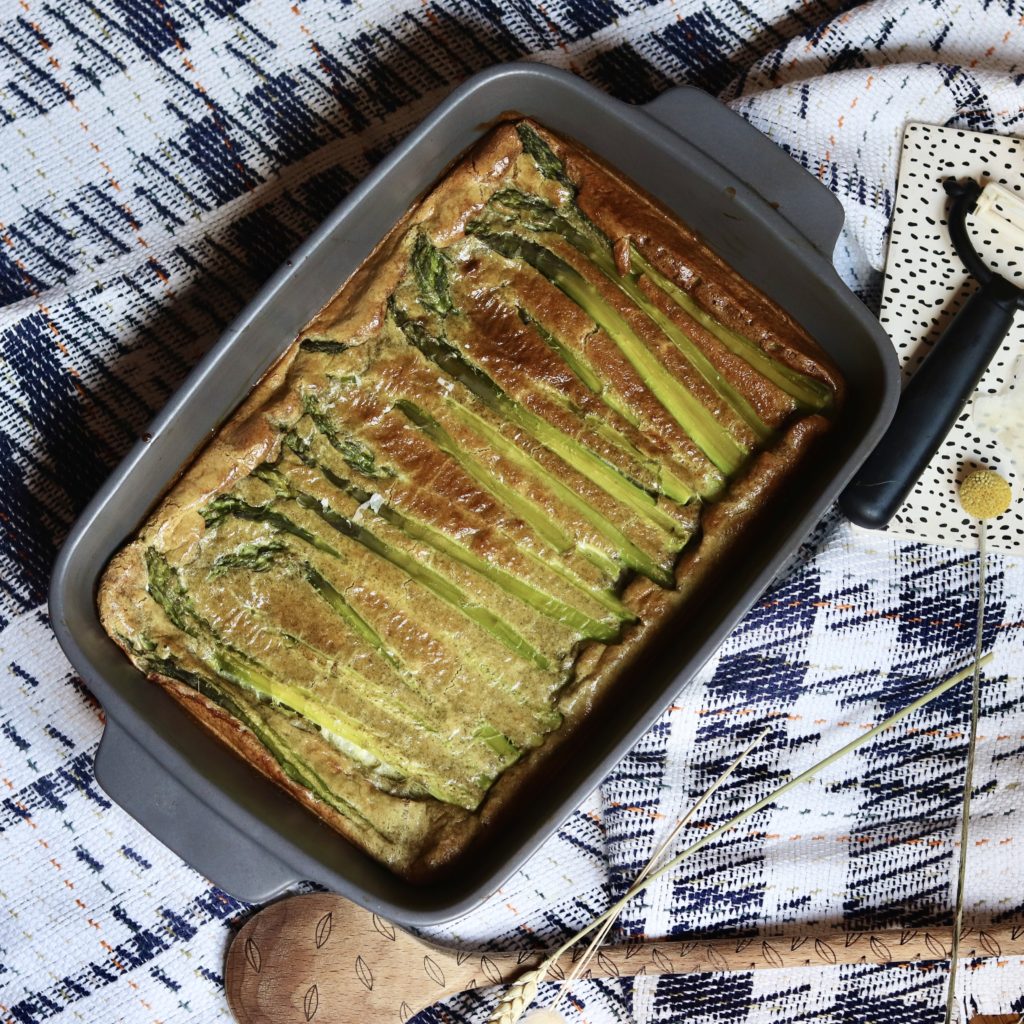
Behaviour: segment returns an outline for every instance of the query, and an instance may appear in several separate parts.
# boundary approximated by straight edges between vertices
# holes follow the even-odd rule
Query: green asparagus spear
[[[525,261],[577,304],[609,335],[665,408],[719,470],[728,476],[734,475],[744,464],[748,451],[716,418],[711,410],[706,407],[665,368],[623,317],[584,276],[547,248],[511,231],[492,231],[485,220],[467,224],[467,230],[494,251],[509,259]]]

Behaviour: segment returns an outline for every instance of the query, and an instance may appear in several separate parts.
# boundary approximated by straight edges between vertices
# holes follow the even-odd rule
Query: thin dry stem
[[[975,640],[975,663],[972,682],[969,735],[961,811],[961,835],[958,865],[957,887],[951,945],[950,964],[945,1012],[945,1024],[952,1024],[956,994],[956,982],[963,917],[969,833],[969,822],[978,725],[980,714],[980,692],[981,660],[984,638],[984,623],[986,592],[986,522],[982,518],[979,522],[979,587],[977,621]]]
[[[633,883],[623,900],[627,900],[644,888],[642,884],[654,866],[673,842],[678,834],[724,783],[770,731],[770,727],[765,727],[748,745],[678,821],[665,839],[653,854]],[[618,915],[609,917],[590,942],[584,954],[566,978],[551,1008],[556,1008],[571,986],[586,969],[604,942]]]
[[[991,654],[978,660],[971,666],[948,678],[882,722],[861,734],[808,769],[784,783],[687,847],[642,881],[638,881],[622,899],[577,932],[553,952],[536,970],[527,972],[510,987],[495,1008],[487,1024],[517,1024],[525,1010],[536,995],[539,985],[548,974],[552,965],[577,942],[616,917],[628,900],[677,867],[686,859],[786,793],[814,777],[821,771],[881,733],[893,727],[908,716],[960,683],[992,658]]]

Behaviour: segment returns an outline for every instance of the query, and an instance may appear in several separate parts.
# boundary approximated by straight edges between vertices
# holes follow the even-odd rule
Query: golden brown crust
[[[408,831],[410,838],[420,840],[401,844],[387,842],[385,838],[356,827],[351,820],[314,795],[311,791],[288,776],[260,740],[234,716],[194,689],[178,681],[152,672],[147,678],[158,684],[208,732],[261,774],[298,801],[304,807],[350,841],[405,877],[427,876],[439,865],[451,858],[445,847],[461,846],[461,838],[457,835],[464,813],[440,804],[425,827],[410,821]],[[420,806],[421,802],[392,797],[395,803]]]
[[[102,575],[97,598],[101,622],[111,636],[125,633],[128,623],[135,623],[143,608],[152,604],[147,595],[143,552],[148,545],[155,544],[163,551],[188,550],[206,528],[197,509],[249,473],[259,463],[272,457],[280,443],[280,431],[273,425],[276,420],[294,419],[296,396],[283,386],[298,349],[295,341],[257,384],[233,414],[185,468],[144,524],[132,542],[114,556]]]
[[[514,129],[509,125],[501,125],[475,145],[449,169],[441,181],[399,221],[300,334],[304,338],[323,338],[357,345],[373,335],[383,323],[387,302],[405,269],[404,260],[397,258],[403,241],[412,225],[429,225],[429,232],[435,244],[442,245],[461,234],[467,221],[480,210],[498,185],[500,177],[518,150]],[[359,296],[358,302],[351,302],[351,296]]]
[[[346,817],[316,798],[308,789],[289,778],[267,749],[238,719],[192,688],[167,677],[154,674],[148,678],[158,683],[201,724],[203,728],[263,775],[272,781],[327,824],[358,846],[365,840]],[[401,869],[404,865],[396,864],[396,868]]]
[[[617,170],[579,144],[560,147],[556,141],[556,149],[565,161],[571,178],[580,182],[578,201],[584,212],[613,238],[632,240],[656,267],[726,325],[746,335],[794,369],[827,382],[841,402],[843,382],[837,367],[790,315],[732,269],[662,203],[639,188]],[[685,262],[679,257],[680,247],[673,234],[679,230],[688,240]],[[629,267],[628,252],[621,248],[618,253],[621,264]],[[731,369],[746,377],[748,371],[733,362]]]
[[[518,810],[530,786],[542,785],[586,740],[586,725],[590,712],[613,699],[615,686],[646,651],[647,645],[664,628],[680,625],[715,574],[726,568],[726,558],[740,556],[763,514],[763,508],[808,461],[831,424],[821,416],[811,416],[791,426],[774,449],[761,453],[725,498],[715,506],[714,518],[701,544],[688,550],[677,568],[677,589],[669,592],[642,578],[634,579],[626,591],[626,602],[644,617],[618,645],[588,644],[577,661],[578,679],[570,694],[560,703],[565,716],[564,726],[543,745],[506,771],[493,786],[478,814],[470,815],[453,830],[459,845],[441,844],[435,856],[415,867],[429,879],[458,857],[468,855],[475,845],[492,839]]]
[[[676,569],[676,589],[666,590],[643,578],[634,579],[625,590],[624,599],[642,617],[620,644],[606,646],[592,645],[567,712],[576,720],[583,720],[585,713],[622,674],[634,656],[644,648],[648,637],[662,629],[670,618],[677,622],[716,572],[723,572],[723,562],[727,555],[737,551],[764,514],[764,509],[787,480],[792,480],[829,426],[828,421],[818,415],[798,421],[788,429],[775,447],[759,454],[742,479],[734,484],[724,498],[711,507],[704,519],[701,542],[686,549]]]
[[[427,882],[455,864],[501,824],[516,805],[519,794],[573,744],[590,710],[601,701],[668,617],[678,618],[728,555],[743,541],[772,495],[807,456],[826,421],[811,416],[786,426],[776,447],[760,454],[723,500],[704,516],[702,541],[687,551],[677,569],[678,591],[665,591],[644,579],[633,580],[623,598],[643,620],[617,645],[588,644],[578,653],[576,685],[562,703],[567,719],[558,733],[500,776],[477,813],[434,801],[426,814],[421,801],[386,798],[410,806],[405,845],[372,838],[288,776],[249,729],[212,701],[172,678],[153,676],[201,725],[335,830],[409,878]],[[144,550],[151,545],[185,563],[206,527],[197,509],[276,454],[283,424],[293,424],[302,413],[292,370],[300,342],[295,342],[176,482],[134,540],[113,558],[101,581],[98,598],[102,625],[131,655],[122,638],[138,635],[148,623],[167,625],[148,592]],[[580,206],[613,237],[629,237],[667,277],[705,302],[730,326],[755,335],[779,359],[840,389],[841,382],[834,368],[794,321],[739,278],[693,234],[685,231],[686,261],[678,256],[678,224],[660,205],[591,154],[546,134],[555,144],[578,185]],[[377,246],[372,254],[300,334],[300,338],[329,339],[356,346],[369,344],[384,323],[388,298],[396,288],[407,258],[403,250],[411,224],[425,225],[438,245],[460,236],[467,221],[488,199],[521,149],[513,126],[501,125],[478,145]],[[788,413],[757,377],[698,329],[693,337],[717,366],[744,387],[758,410],[782,423]],[[563,332],[600,345],[589,321],[569,302],[548,294],[543,314]],[[707,391],[702,381],[691,380],[694,392]],[[609,364],[620,357],[617,350],[606,353]],[[682,377],[691,372],[682,362],[677,368]],[[633,371],[623,367],[623,388]],[[693,445],[684,434],[679,446]]]
[[[616,646],[588,644],[577,661],[578,680],[570,698],[563,703],[566,719],[560,733],[505,772],[492,788],[480,812],[476,815],[451,807],[441,807],[429,834],[403,848],[372,842],[346,818],[286,775],[264,745],[236,718],[193,689],[166,676],[150,675],[212,735],[332,828],[410,880],[429,882],[500,825],[516,807],[516,798],[523,783],[544,773],[545,767],[558,756],[561,746],[571,743],[592,708],[614,687],[651,634],[664,626],[668,617],[685,614],[687,603],[699,595],[701,587],[720,568],[724,551],[740,542],[756,524],[759,510],[813,451],[813,444],[828,428],[827,420],[815,416],[793,426],[775,450],[762,453],[727,498],[717,505],[703,543],[684,556],[677,570],[678,590],[668,592],[643,579],[633,580],[627,603],[644,613],[644,621]]]

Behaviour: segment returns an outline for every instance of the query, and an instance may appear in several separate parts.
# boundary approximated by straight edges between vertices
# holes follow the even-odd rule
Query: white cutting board
[[[941,183],[949,177],[996,181],[1024,196],[1024,139],[924,124],[909,124],[904,135],[892,230],[889,244],[880,317],[909,376],[973,290],[949,238],[946,222],[947,197]],[[957,485],[969,471],[979,467],[994,468],[1010,481],[1015,499],[1009,512],[988,522],[989,547],[1017,554],[1024,550],[1024,314],[1022,310],[970,401],[888,529],[891,534],[976,550],[977,523],[965,515],[957,500]],[[982,256],[1005,276],[1024,287],[1024,252],[1011,248],[996,256],[992,240],[968,218],[969,229]]]

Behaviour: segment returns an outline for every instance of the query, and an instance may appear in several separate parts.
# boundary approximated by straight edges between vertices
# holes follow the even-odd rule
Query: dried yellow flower
[[[1008,510],[1012,501],[1012,491],[1009,483],[998,473],[992,470],[976,470],[968,475],[961,484],[959,490],[960,503],[968,514],[979,519],[988,519],[1001,515]]]

